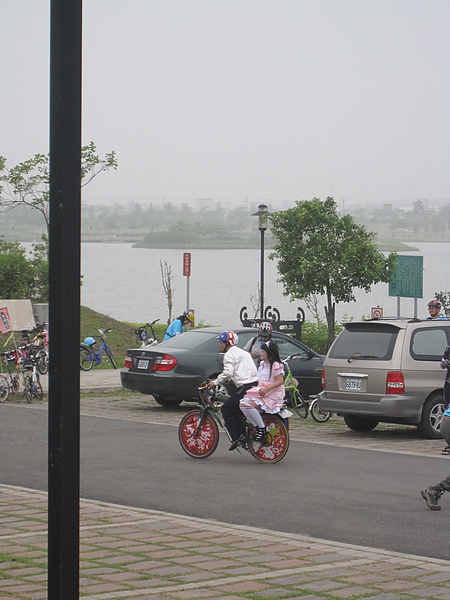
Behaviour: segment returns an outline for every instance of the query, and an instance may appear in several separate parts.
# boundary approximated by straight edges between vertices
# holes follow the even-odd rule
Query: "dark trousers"
[[[450,382],[447,380],[445,380],[443,389],[444,403],[446,408],[448,408],[450,404]]]
[[[444,416],[441,422],[440,429],[443,437],[450,447],[450,417]],[[448,477],[432,488],[442,493],[446,491],[446,492],[450,492],[450,474]]]
[[[234,393],[222,406],[221,411],[225,422],[225,426],[233,441],[238,439],[240,435],[244,433],[243,422],[243,416],[240,410],[239,405],[240,400],[243,398],[247,390],[257,385],[257,381],[251,383],[245,384]]]

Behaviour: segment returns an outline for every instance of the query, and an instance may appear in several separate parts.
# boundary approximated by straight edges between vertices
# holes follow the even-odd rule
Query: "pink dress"
[[[282,364],[275,362],[272,367],[272,373],[270,373],[270,362],[262,361],[258,370],[258,385],[247,390],[246,395],[244,395],[252,400],[267,413],[274,414],[279,412],[282,408],[285,394],[284,384],[273,389],[262,398],[259,394],[259,390],[274,382],[278,375],[283,374],[284,379],[284,369]]]

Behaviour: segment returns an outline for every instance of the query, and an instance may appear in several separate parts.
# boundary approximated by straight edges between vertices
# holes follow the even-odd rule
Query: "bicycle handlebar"
[[[286,364],[289,361],[298,356],[299,356],[299,352],[295,353],[286,357],[286,358],[282,360],[282,363]]]
[[[146,324],[141,326],[141,328],[144,328],[151,327],[161,319],[158,319],[160,318],[156,319],[150,323],[146,323]]]
[[[106,335],[108,333],[112,331],[112,329],[111,328],[103,330],[99,328],[98,329],[98,330],[101,336]],[[94,338],[97,336],[93,336]]]

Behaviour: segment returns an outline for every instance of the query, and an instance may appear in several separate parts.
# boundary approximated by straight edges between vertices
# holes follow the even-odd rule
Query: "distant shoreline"
[[[193,249],[219,250],[242,249],[260,249],[259,240],[257,241],[250,239],[229,240],[225,243],[217,240],[200,240],[184,241],[176,243],[164,243],[159,244],[155,243],[148,245],[142,243],[142,238],[140,239],[112,235],[96,236],[82,235],[80,243],[132,244],[134,248],[159,249],[179,249],[186,250]],[[450,241],[444,240],[418,240],[420,239],[406,242],[394,240],[382,240],[376,241],[377,249],[382,252],[414,252],[420,250],[412,244],[422,243],[450,243]],[[33,239],[31,235],[28,239],[12,240],[21,243],[39,243],[40,239]],[[271,250],[271,239],[266,239],[266,250]],[[5,236],[6,239],[11,236]],[[24,238],[27,236],[20,236]]]

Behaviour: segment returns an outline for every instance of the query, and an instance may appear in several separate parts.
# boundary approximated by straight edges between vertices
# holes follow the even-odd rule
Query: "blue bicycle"
[[[100,336],[87,337],[80,345],[80,370],[87,371],[91,370],[93,366],[101,364],[102,360],[101,352],[104,352],[114,368],[117,369],[111,348],[106,344],[106,334],[112,330],[110,329],[104,330],[98,329]],[[102,344],[97,352],[94,348],[96,342],[96,338],[100,337],[102,340]]]

